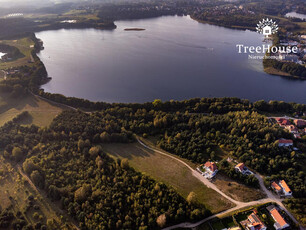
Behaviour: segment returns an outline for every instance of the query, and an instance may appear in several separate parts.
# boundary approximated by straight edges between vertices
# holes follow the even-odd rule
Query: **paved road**
[[[245,208],[251,206],[262,204],[270,202],[274,202],[278,204],[292,219],[297,225],[298,223],[296,220],[291,214],[284,206],[279,198],[275,196],[265,187],[264,182],[262,176],[258,175],[259,174],[254,174],[259,181],[260,186],[262,190],[267,194],[267,198],[249,202],[243,202],[235,200],[225,194],[221,191],[212,183],[191,167],[185,162],[176,157],[170,155],[164,152],[152,147],[148,146],[139,139],[137,137],[137,141],[146,148],[166,156],[176,160],[186,166],[190,170],[192,171],[192,175],[198,179],[208,187],[214,190],[220,194],[224,197],[232,202],[237,205],[235,207],[219,213],[206,218],[198,222],[194,223],[186,222],[168,227],[162,230],[169,230],[179,228],[181,227],[186,228],[194,228],[202,224],[207,221],[216,217],[220,217],[226,214],[228,214],[239,209]],[[301,230],[304,228],[300,227]]]

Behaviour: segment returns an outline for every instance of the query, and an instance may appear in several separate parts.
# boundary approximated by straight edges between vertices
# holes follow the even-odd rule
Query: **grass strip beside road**
[[[221,211],[226,210],[234,206],[232,203],[211,189],[207,188],[203,183],[193,176],[191,171],[186,166],[174,159],[172,159],[159,153],[145,148],[138,143],[124,144],[115,143],[113,144],[103,144],[103,150],[115,158],[123,159],[125,158],[129,160],[129,164],[136,170],[141,172],[151,177],[156,180],[164,183],[169,186],[173,187],[179,194],[186,198],[191,191],[195,192],[199,202],[203,204],[214,213],[217,213]]]

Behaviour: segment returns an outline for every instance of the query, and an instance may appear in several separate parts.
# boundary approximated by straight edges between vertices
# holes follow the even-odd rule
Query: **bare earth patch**
[[[218,173],[214,179],[213,182],[219,189],[227,195],[236,200],[244,202],[249,202],[254,200],[258,200],[264,198],[265,196],[261,191],[260,189],[257,189],[249,187],[243,184],[239,183],[235,181],[223,174],[219,173]]]

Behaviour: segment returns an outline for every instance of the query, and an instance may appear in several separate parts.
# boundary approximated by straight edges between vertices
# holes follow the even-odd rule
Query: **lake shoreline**
[[[248,75],[251,79],[247,80],[245,79],[241,79],[244,84],[248,85],[249,90],[239,91],[242,93],[236,93],[240,90],[233,90],[236,86],[227,85],[218,87],[216,84],[216,80],[210,80],[209,87],[203,85],[202,82],[206,80],[199,79],[202,71],[203,61],[207,63],[213,62],[211,55],[202,54],[208,49],[201,44],[207,40],[199,40],[191,38],[185,41],[176,36],[175,33],[168,29],[163,30],[160,23],[165,23],[165,25],[173,25],[173,29],[176,26],[186,25],[187,31],[182,36],[192,33],[192,31],[200,31],[198,37],[203,33],[207,33],[207,30],[211,30],[211,36],[218,36],[225,33],[228,28],[221,26],[214,27],[208,26],[199,26],[204,29],[199,30],[196,20],[178,17],[167,17],[161,17],[150,20],[137,20],[116,22],[117,29],[112,32],[107,31],[87,30],[84,32],[88,33],[89,37],[102,37],[103,42],[98,41],[102,39],[93,39],[94,49],[97,47],[101,47],[101,53],[115,53],[117,61],[121,62],[121,58],[117,59],[123,54],[124,56],[125,51],[129,58],[128,60],[129,66],[133,66],[136,63],[140,64],[146,59],[142,54],[141,49],[137,49],[140,53],[136,56],[130,56],[130,53],[134,52],[136,46],[137,47],[146,48],[146,53],[150,52],[150,57],[155,61],[149,64],[155,65],[158,61],[158,64],[153,72],[149,72],[147,78],[147,82],[151,82],[153,79],[151,75],[157,76],[160,71],[156,70],[160,63],[164,63],[167,61],[158,59],[160,58],[155,58],[155,55],[161,56],[158,52],[159,48],[170,43],[171,43],[170,55],[176,55],[177,51],[182,50],[192,50],[192,54],[188,59],[188,61],[183,64],[179,62],[176,64],[180,70],[174,69],[170,66],[168,75],[167,73],[161,74],[163,79],[167,76],[171,76],[173,71],[178,72],[176,76],[177,80],[174,86],[168,85],[164,86],[166,91],[160,90],[155,90],[160,88],[157,83],[152,85],[148,84],[141,80],[139,84],[144,84],[138,89],[132,85],[135,85],[139,83],[131,83],[126,87],[122,87],[119,83],[126,74],[132,71],[134,73],[133,78],[134,79],[138,78],[139,72],[133,68],[126,69],[126,71],[116,70],[117,75],[113,75],[113,70],[109,70],[108,66],[113,66],[108,62],[112,59],[103,57],[99,58],[99,65],[103,66],[105,79],[109,79],[109,76],[117,80],[115,81],[109,80],[109,83],[105,82],[102,84],[104,85],[108,84],[108,87],[101,87],[104,89],[99,91],[100,93],[95,93],[95,88],[98,88],[99,82],[96,81],[96,84],[87,84],[87,83],[80,88],[80,84],[75,82],[77,89],[74,87],[71,89],[66,90],[63,81],[55,83],[57,80],[58,72],[64,75],[63,70],[58,71],[54,62],[54,61],[58,62],[58,58],[62,58],[62,56],[56,57],[57,52],[55,48],[50,54],[50,47],[54,48],[53,41],[46,38],[53,34],[59,34],[54,37],[58,37],[61,34],[66,34],[65,37],[70,33],[75,34],[72,36],[79,36],[78,34],[83,33],[76,30],[47,32],[47,37],[42,34],[37,34],[37,36],[43,39],[45,44],[51,44],[47,48],[48,52],[43,51],[39,56],[46,66],[48,73],[53,79],[47,84],[41,86],[46,92],[63,94],[69,96],[83,98],[94,101],[100,101],[124,103],[133,102],[144,102],[153,100],[155,98],[160,98],[163,100],[168,100],[172,99],[179,100],[183,100],[183,98],[206,97],[232,97],[245,98],[254,101],[262,99],[267,100],[275,100],[294,101],[292,94],[285,97],[278,95],[278,93],[269,90],[268,92],[262,91],[261,95],[257,95],[252,92],[257,89],[251,85],[257,84],[258,74],[259,76],[260,82],[266,82],[266,84],[271,85],[269,88],[278,83],[270,84],[275,80],[270,80],[264,76],[275,75],[282,76],[280,72],[274,73],[265,71],[261,66],[261,61],[253,61],[250,65],[257,65],[260,69],[260,73],[258,73],[247,67],[230,69],[232,68],[227,65],[227,73],[223,73],[224,71],[220,70],[215,71],[211,68],[202,73],[210,79],[214,75],[225,76],[218,79],[222,81],[229,77],[228,75],[238,71],[240,76]],[[240,41],[245,42],[249,41],[255,44],[260,44],[262,41],[257,33],[249,31],[244,32],[240,29],[234,29],[230,28],[231,30],[226,32],[235,35],[234,45],[235,44]],[[231,48],[228,45],[233,36],[228,37],[224,36],[219,39],[222,45],[215,47],[215,40],[209,38],[207,41],[210,47],[214,47],[214,53],[220,49],[224,52],[229,52]],[[182,80],[191,73],[193,79],[191,84],[183,95],[179,95],[166,93],[178,88],[185,90],[185,84],[182,85]],[[131,33],[125,38],[124,43],[118,41],[122,39],[121,35],[125,37],[124,29],[141,29],[146,28],[152,35],[144,37],[138,35],[138,33]],[[235,57],[232,61],[237,62],[237,65],[241,65],[241,63],[248,62],[243,56],[232,53]],[[90,57],[87,58],[83,55],[78,57],[82,59],[77,61],[81,63],[85,63],[82,69],[86,69],[86,64],[89,60],[92,64],[95,61]],[[86,73],[95,78],[98,68],[94,67],[95,68],[87,69]],[[74,41],[68,43],[71,44],[76,44],[83,43],[80,39],[84,39],[84,34]],[[279,87],[286,91],[290,92],[294,91],[292,87],[285,87],[284,85]],[[110,94],[111,88],[115,89],[121,87],[120,92]],[[76,55],[69,56],[69,50],[64,52],[68,55],[65,57],[71,60]],[[117,63],[117,65],[122,65],[127,67],[126,60],[122,63]],[[117,39],[113,39],[117,33],[121,34]],[[297,80],[297,78],[286,76],[288,79]],[[162,40],[157,39],[162,31]],[[81,88],[90,88],[89,93]],[[197,69],[200,68],[199,71],[192,73],[193,69]],[[200,86],[204,86],[205,92],[203,93],[203,87],[200,91]],[[76,73],[82,73],[82,70],[76,70]],[[72,74],[66,71],[67,76]],[[51,55],[51,68],[49,61]],[[141,100],[136,98],[140,98],[140,95],[143,95]],[[145,63],[144,68],[147,68],[147,63]],[[302,88],[299,86],[295,87],[295,89]],[[156,27],[152,26],[156,21]],[[253,84],[249,84],[246,82],[254,82]],[[148,86],[148,90],[142,90]],[[304,100],[297,100],[298,102],[302,102]],[[226,90],[221,90],[223,86]],[[125,73],[118,74],[123,71]],[[208,66],[214,65],[212,63]],[[109,74],[106,72],[111,71]],[[64,46],[68,47],[68,44]],[[135,57],[137,59],[133,61]],[[197,66],[194,68],[191,66]],[[129,95],[126,97],[123,95]],[[277,79],[270,77],[272,79]],[[140,39],[142,39],[140,43]],[[107,48],[112,47],[114,48]]]

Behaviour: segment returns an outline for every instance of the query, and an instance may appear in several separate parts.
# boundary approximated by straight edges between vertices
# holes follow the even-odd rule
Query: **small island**
[[[142,28],[126,28],[123,30],[128,31],[143,31],[146,29]]]

